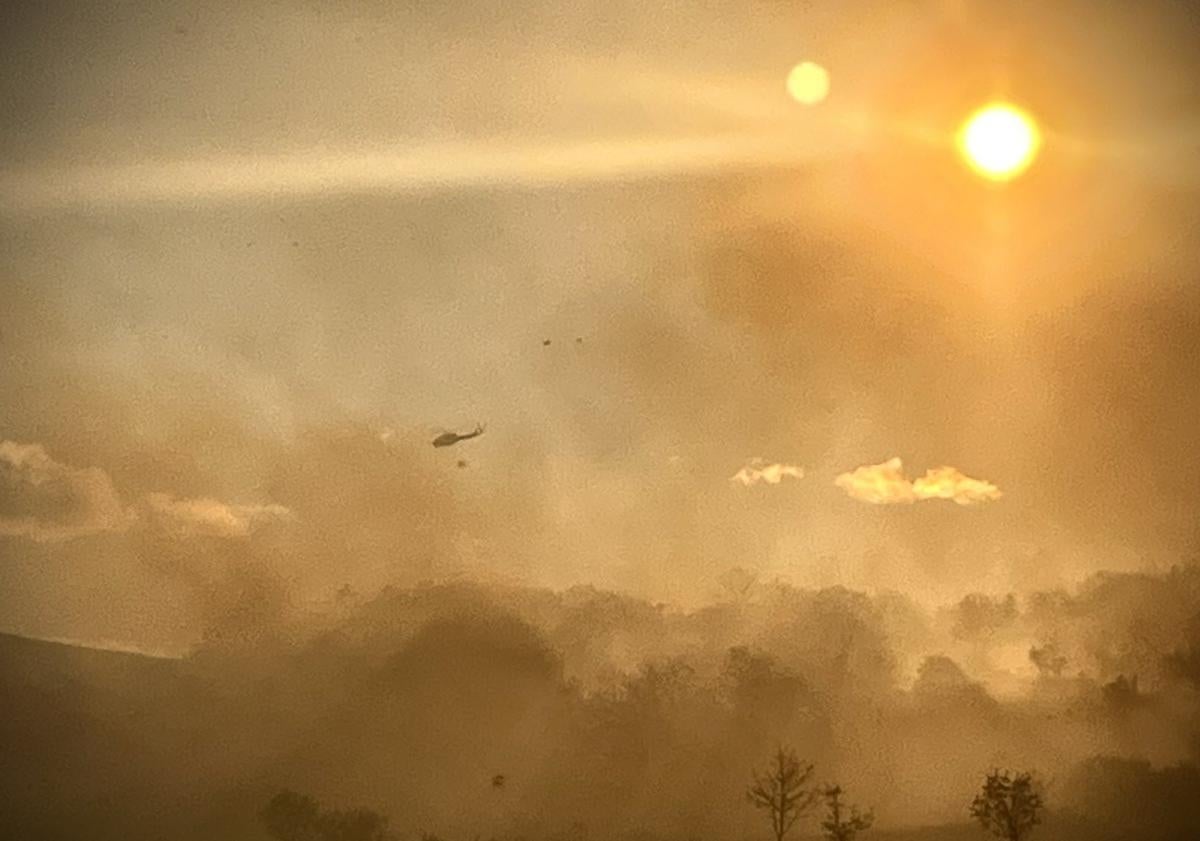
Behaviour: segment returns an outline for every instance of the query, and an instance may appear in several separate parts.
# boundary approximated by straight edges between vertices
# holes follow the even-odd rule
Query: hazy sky
[[[0,623],[33,634],[181,643],[203,623],[204,593],[243,564],[270,569],[294,583],[297,600],[450,574],[614,587],[685,604],[708,598],[732,565],[803,584],[900,589],[927,600],[1071,582],[1094,570],[1168,566],[1195,557],[1200,454],[1195,445],[1200,336],[1197,240],[1200,83],[1187,4],[934,2],[618,4],[574,4],[244,4],[26,3],[0,11],[0,290]],[[1042,121],[1048,143],[1029,174],[999,191],[957,162],[948,140],[962,116],[998,94],[1020,101]],[[849,497],[837,476],[896,457],[910,480],[944,464],[999,488],[1000,497],[968,506],[940,499],[880,506]],[[828,102],[808,111],[787,100],[782,80],[799,59],[825,63],[834,83]],[[750,459],[799,468],[776,483],[729,481]],[[485,436],[443,451],[428,446],[440,429],[488,424]]]

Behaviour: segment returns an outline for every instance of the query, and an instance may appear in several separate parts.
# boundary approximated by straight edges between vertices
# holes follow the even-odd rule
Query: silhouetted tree
[[[318,841],[319,837],[320,813],[318,803],[313,798],[285,789],[273,797],[260,813],[260,817],[270,834],[281,841]]]
[[[1166,656],[1165,661],[1169,673],[1175,677],[1182,679],[1191,683],[1193,687],[1200,689],[1200,611],[1192,616],[1188,625],[1186,643]]]
[[[956,639],[977,641],[991,637],[999,631],[1009,626],[1018,618],[1019,614],[1015,595],[1010,593],[1003,599],[989,597],[983,594],[973,593],[964,597],[953,609],[954,621],[952,633]]]
[[[793,750],[781,747],[777,751],[767,771],[763,774],[753,773],[753,784],[747,788],[747,798],[756,807],[768,813],[776,841],[781,841],[799,818],[810,809],[820,793],[807,785],[813,771],[812,764],[802,764]]]
[[[1095,756],[1080,763],[1065,777],[1061,792],[1072,811],[1085,816],[1093,826],[1104,828],[1107,838],[1136,839],[1140,841],[1170,841],[1200,837],[1200,799],[1196,795],[1200,790],[1200,766],[1190,762],[1156,768],[1148,760],[1101,756]]]
[[[388,838],[387,827],[387,818],[373,811],[364,809],[334,811],[323,814],[321,822],[323,833],[322,838],[326,841],[384,841]]]
[[[1137,675],[1128,678],[1122,673],[1111,682],[1104,684],[1101,690],[1104,701],[1115,711],[1124,712],[1132,709],[1141,703],[1143,698],[1139,692]]]
[[[970,810],[971,814],[983,827],[994,835],[1006,841],[1023,841],[1040,821],[1040,813],[1044,806],[1041,796],[1036,790],[1031,774],[1023,773],[1014,776],[1007,772],[994,771],[987,775],[981,791],[973,800]]]
[[[857,834],[870,828],[874,820],[873,812],[869,811],[863,813],[855,806],[847,806],[841,802],[842,789],[837,785],[825,788],[822,793],[826,801],[827,815],[821,825],[826,837],[834,841],[853,841]]]
[[[386,817],[366,809],[322,811],[317,801],[308,796],[285,790],[274,796],[259,814],[270,835],[281,841],[384,841],[388,838]]]
[[[1034,646],[1030,648],[1028,655],[1030,660],[1038,670],[1039,674],[1056,678],[1060,677],[1068,662],[1066,657],[1061,655],[1053,642],[1040,647]]]

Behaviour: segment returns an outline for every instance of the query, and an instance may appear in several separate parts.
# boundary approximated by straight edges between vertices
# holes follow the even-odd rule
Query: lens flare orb
[[[817,105],[825,100],[829,93],[830,87],[830,77],[828,71],[820,65],[812,62],[803,62],[793,67],[788,76],[786,84],[788,92],[792,98],[801,104],[809,106]]]

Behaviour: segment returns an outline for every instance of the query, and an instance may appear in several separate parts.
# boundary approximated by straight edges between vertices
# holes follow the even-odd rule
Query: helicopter
[[[433,439],[432,444],[435,447],[444,447],[453,445],[461,441],[470,439],[481,435],[485,430],[485,425],[479,424],[473,431],[468,433],[444,432]]]

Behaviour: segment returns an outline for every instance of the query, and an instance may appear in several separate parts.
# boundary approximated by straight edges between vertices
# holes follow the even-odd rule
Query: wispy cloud
[[[98,467],[78,468],[55,461],[40,444],[23,444],[7,440],[0,442],[0,535],[24,537],[39,542],[56,542],[99,533],[124,531],[135,521],[136,515],[124,506],[109,476]]]
[[[948,499],[965,506],[995,500],[1002,495],[998,487],[987,481],[966,476],[956,468],[947,466],[929,469],[924,476],[914,482],[905,477],[901,458],[895,457],[878,464],[861,466],[852,471],[841,474],[835,480],[835,484],[853,498],[873,504],[909,504],[919,500],[936,499]]]
[[[182,535],[203,535],[225,537],[244,537],[249,535],[253,529],[268,522],[290,519],[294,516],[288,508],[278,505],[235,505],[208,498],[180,499],[164,493],[147,494],[146,501],[157,521],[169,530]]]
[[[774,485],[781,483],[786,476],[798,479],[804,477],[803,469],[797,466],[778,463],[767,464],[762,458],[753,458],[735,474],[730,477],[730,481],[738,482],[747,487],[762,482]]]
[[[763,166],[802,160],[794,135],[774,134],[722,134],[674,137],[633,137],[582,142],[550,142],[521,145],[500,142],[443,144],[412,147],[384,146],[333,150],[315,149],[272,156],[226,156],[103,167],[83,167],[0,171],[0,215],[22,211],[202,200],[245,200],[267,195],[430,193],[451,189],[513,184],[537,186],[621,178],[648,177],[733,166]]]
[[[134,526],[155,523],[178,537],[207,535],[233,538],[246,537],[261,524],[293,518],[291,510],[276,504],[248,505],[229,504],[212,498],[178,498],[166,493],[146,493],[138,506],[126,506],[108,474],[96,467],[78,468],[58,462],[48,454],[42,445],[0,441],[0,536],[19,537],[39,542],[56,542],[109,532],[123,532]]]

